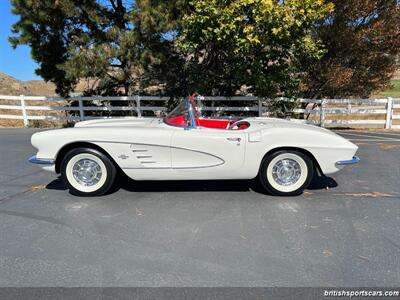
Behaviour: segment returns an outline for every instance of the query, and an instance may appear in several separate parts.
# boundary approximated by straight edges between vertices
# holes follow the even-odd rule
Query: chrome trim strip
[[[347,160],[339,161],[336,162],[336,165],[350,165],[358,163],[360,160],[360,158],[356,156],[354,156],[351,160]]]
[[[27,160],[30,162],[36,164],[51,165],[55,163],[55,160],[53,159],[47,159],[37,158],[37,156],[35,155],[33,156],[32,156]]]

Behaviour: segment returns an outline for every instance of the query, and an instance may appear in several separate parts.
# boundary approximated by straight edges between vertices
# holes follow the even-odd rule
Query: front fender
[[[251,166],[254,176],[256,176],[262,160],[267,154],[283,148],[300,149],[310,153],[318,164],[323,174],[332,174],[344,167],[335,163],[339,161],[351,160],[357,151],[358,146],[354,144],[342,137],[328,130],[312,126],[307,127],[303,126],[298,128],[293,126],[289,128],[283,128],[275,127],[266,129],[261,131],[261,139],[252,142],[249,135],[248,145],[246,152],[246,163]]]

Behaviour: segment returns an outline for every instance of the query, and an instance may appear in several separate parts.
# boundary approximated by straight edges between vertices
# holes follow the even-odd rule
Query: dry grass
[[[62,127],[64,122],[59,122],[44,120],[29,120],[29,127],[49,128]],[[66,116],[66,111],[51,111],[33,110],[29,110],[28,113],[29,116],[44,116],[42,115],[57,117],[62,117]],[[63,106],[67,105],[67,101],[26,101],[26,106]],[[24,127],[23,120],[5,119],[0,119],[0,127],[5,128],[13,128]],[[22,110],[0,109],[0,114],[13,115],[22,116]],[[3,105],[20,105],[20,100],[2,100],[1,103]]]
[[[379,145],[380,149],[385,150],[398,150],[400,149],[400,145],[398,144],[389,144],[379,143]]]

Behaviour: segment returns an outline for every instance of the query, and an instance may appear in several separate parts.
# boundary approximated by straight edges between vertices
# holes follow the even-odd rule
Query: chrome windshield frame
[[[162,120],[163,123],[169,126],[183,128],[186,130],[194,129],[197,128],[196,119],[196,111],[194,105],[190,99],[186,98],[177,106],[165,117]],[[178,125],[169,123],[167,120],[171,114],[172,113],[182,104],[184,108],[184,112],[180,115],[184,115],[187,120],[187,121],[186,125]]]
[[[186,130],[195,129],[197,126],[196,121],[194,108],[192,103],[189,99],[185,99],[186,103],[185,103],[188,113],[188,118],[190,122],[190,125],[185,126],[184,129]]]

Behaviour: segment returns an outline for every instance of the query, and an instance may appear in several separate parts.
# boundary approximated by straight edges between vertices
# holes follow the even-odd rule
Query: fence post
[[[80,120],[83,121],[84,121],[85,116],[84,116],[83,101],[84,100],[80,99],[78,101],[79,106]]]
[[[141,117],[142,116],[141,113],[140,96],[138,95],[136,95],[136,103],[137,117]]]
[[[324,127],[325,125],[325,106],[326,100],[324,99],[321,100],[320,111],[320,127]]]
[[[29,123],[28,119],[27,112],[25,104],[25,97],[24,95],[20,95],[20,100],[21,108],[23,119],[24,127],[27,127],[28,125],[28,121]]]
[[[393,106],[393,101],[392,97],[388,97],[387,99],[386,112],[386,116],[385,129],[390,129],[392,124]]]
[[[262,117],[262,111],[263,113],[262,108],[262,102],[261,98],[258,98],[258,116],[261,117]]]

